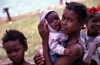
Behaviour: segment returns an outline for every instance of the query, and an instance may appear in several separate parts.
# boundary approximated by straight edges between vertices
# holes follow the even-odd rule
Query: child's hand
[[[43,40],[48,40],[49,36],[49,33],[48,26],[49,25],[45,24],[45,19],[41,21],[38,26],[38,30],[40,35],[42,39]],[[46,27],[46,28],[45,29],[45,27]]]
[[[88,57],[84,58],[83,59],[83,65],[90,65],[91,61],[91,56],[90,58]]]
[[[69,49],[65,49],[64,54],[65,55],[67,56],[72,55],[71,52],[71,50]]]
[[[37,65],[43,65],[45,60],[44,56],[43,55],[39,53],[40,54],[35,55],[34,57],[34,61],[36,64]]]

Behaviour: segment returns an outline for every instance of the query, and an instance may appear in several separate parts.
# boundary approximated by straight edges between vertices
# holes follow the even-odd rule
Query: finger
[[[46,29],[48,32],[48,24],[46,22]]]
[[[42,22],[40,22],[38,26],[38,31],[40,29]]]
[[[36,55],[35,55],[34,59],[39,57],[44,56],[40,53]]]
[[[43,55],[39,53],[39,54],[34,57],[34,60],[37,61],[41,59],[44,59],[44,56]]]
[[[45,58],[44,60],[44,58],[41,59],[36,62],[39,63],[44,63]]]
[[[37,65],[43,65],[45,63],[43,62],[42,62]]]
[[[38,54],[34,56],[33,60],[36,61],[38,60],[38,56],[39,57],[42,55]]]

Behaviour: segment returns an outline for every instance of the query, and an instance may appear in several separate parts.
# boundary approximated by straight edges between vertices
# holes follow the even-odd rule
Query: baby
[[[67,56],[71,55],[71,53],[69,49],[65,49],[64,46],[65,48],[65,43],[64,42],[68,39],[68,35],[63,34],[60,30],[61,28],[61,23],[58,15],[55,11],[51,10],[44,10],[40,15],[40,22],[44,20],[42,19],[45,19],[45,24],[48,24],[49,34],[49,43],[48,41],[50,50],[50,56],[53,64],[54,63],[58,60],[58,58],[62,56],[60,55],[66,55]],[[43,50],[42,50],[39,52],[43,54]]]

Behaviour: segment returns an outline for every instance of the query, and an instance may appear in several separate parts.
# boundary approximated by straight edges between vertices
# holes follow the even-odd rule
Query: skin
[[[58,15],[56,12],[52,12],[48,14],[46,18],[48,22],[48,23],[54,30],[59,31],[60,31],[61,27],[61,23]],[[64,51],[64,55],[69,55],[67,56],[71,55],[71,53],[69,49],[65,49]]]
[[[24,44],[22,44],[17,40],[13,41],[9,41],[5,43],[5,50],[8,57],[12,62],[13,63],[7,64],[5,65],[32,65],[34,64],[29,64],[29,63],[25,61],[24,56],[26,50],[27,52],[28,47],[27,49],[27,44],[22,45]]]
[[[72,43],[75,43],[75,44],[70,45],[72,46],[66,47],[71,50],[72,55],[70,56],[63,56],[57,60],[57,61],[54,65],[71,65],[73,62],[81,57],[83,52],[82,49],[82,47],[78,44],[74,42],[76,42],[76,39],[78,39],[80,44],[81,43],[82,43],[80,36],[80,29],[83,27],[84,23],[79,23],[79,21],[78,20],[75,12],[71,10],[65,9],[63,13],[63,14],[61,22],[61,30],[64,34],[68,34],[69,38],[69,39],[66,43],[66,45],[68,45]],[[53,65],[51,61],[50,58],[49,52],[48,41],[48,35],[49,37],[48,31],[48,27],[46,30],[42,27],[45,27],[43,26],[44,22],[41,22],[38,27],[39,32],[41,37],[43,41],[42,40],[43,49],[45,60],[45,65]],[[41,33],[44,31],[45,31],[45,33]],[[39,63],[37,64],[39,65]]]
[[[87,35],[92,37],[96,37],[99,33],[100,29],[100,14],[93,14],[95,15],[91,18],[89,20],[87,24],[88,28],[88,33],[87,31],[88,34]],[[100,40],[99,40],[92,42],[89,49],[88,50],[86,54],[87,54],[86,58],[85,56],[83,60],[84,61],[84,65],[90,65],[91,61],[91,59],[95,51],[99,46],[100,48]],[[100,59],[100,56],[99,57]]]
[[[48,14],[46,18],[48,22],[48,23],[54,30],[59,31],[60,31],[61,25],[59,17],[57,13],[56,12],[52,12]]]
[[[87,24],[88,28],[88,35],[90,36],[94,36],[98,35],[98,34],[100,30],[100,14],[96,14],[91,18],[90,18]]]

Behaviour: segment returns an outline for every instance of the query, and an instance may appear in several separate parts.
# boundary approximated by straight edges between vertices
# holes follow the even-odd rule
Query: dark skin
[[[78,20],[75,12],[71,10],[65,9],[63,13],[63,16],[61,22],[61,30],[64,34],[68,34],[69,38],[69,39],[66,43],[66,45],[68,45],[72,43],[75,43],[75,44],[70,45],[72,46],[66,47],[71,50],[72,55],[70,56],[63,56],[57,60],[57,61],[54,65],[71,65],[73,62],[81,57],[83,52],[82,49],[82,47],[78,44],[74,42],[76,42],[76,38],[77,39],[80,41],[78,42],[82,44],[82,42],[80,36],[80,29],[83,27],[84,23],[79,23],[79,21]],[[48,28],[45,30],[43,25],[45,23],[43,22],[39,24],[38,29],[41,37],[43,41],[42,40],[43,49],[45,60],[45,65],[53,65],[51,61],[50,58],[49,54],[48,39],[49,34],[48,33]],[[42,31],[45,31],[45,35],[43,32],[42,34]]]
[[[93,17],[89,19],[88,24],[87,22],[88,30],[87,35],[92,37],[96,37],[99,33],[100,29],[100,14],[94,14],[94,16]],[[85,53],[88,55],[82,60],[84,61],[84,65],[90,65],[91,61],[91,59],[95,51],[99,46],[100,48],[100,40],[99,40],[92,42],[90,47],[87,52],[89,53]],[[99,57],[100,59],[100,56]]]
[[[58,15],[56,12],[50,12],[47,16],[46,18],[48,22],[48,23],[54,30],[59,31],[61,27],[61,23]]]
[[[54,12],[50,12],[46,17],[46,18],[48,22],[48,23],[51,27],[52,28],[57,31],[59,32],[61,29],[61,22],[57,13],[53,11]],[[67,56],[71,55],[71,53],[69,49],[65,49],[64,51],[64,55],[68,55]]]
[[[6,65],[33,65],[35,64],[31,64],[25,61],[24,56],[26,50],[27,52],[28,46],[27,48],[27,44],[23,44],[25,45],[21,44],[18,40],[14,40],[16,41],[11,41],[5,42],[5,46],[4,46],[6,53],[8,57],[12,62],[13,63],[5,64]]]
[[[97,36],[100,30],[100,14],[93,14],[95,15],[91,18],[89,20],[87,24],[88,28],[88,32],[87,35],[90,36],[95,36],[93,37]]]

